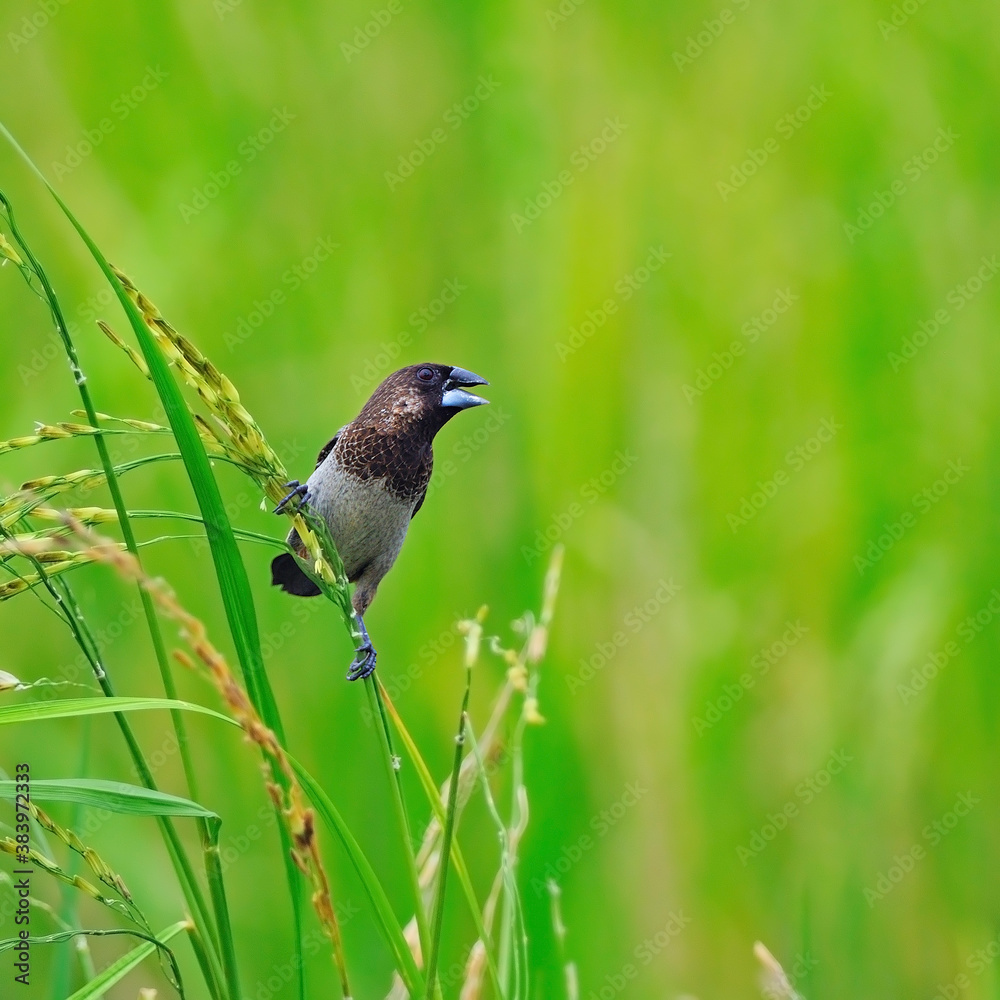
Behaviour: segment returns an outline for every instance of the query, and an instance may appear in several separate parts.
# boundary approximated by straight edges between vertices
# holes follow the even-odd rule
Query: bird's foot
[[[308,492],[308,488],[306,484],[302,484],[297,480],[292,480],[285,484],[286,488],[290,487],[291,491],[280,501],[274,509],[273,513],[277,514],[281,514],[285,512],[289,503],[295,498],[299,498],[304,502]]]
[[[348,681],[362,680],[370,676],[376,668],[376,652],[371,642],[366,640],[356,649],[356,656],[352,663],[346,676]]]

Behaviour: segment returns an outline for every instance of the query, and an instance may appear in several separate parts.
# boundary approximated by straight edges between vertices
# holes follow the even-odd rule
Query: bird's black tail
[[[320,588],[305,574],[291,554],[283,553],[275,558],[271,564],[272,584],[293,595],[304,597],[318,596],[321,592]]]

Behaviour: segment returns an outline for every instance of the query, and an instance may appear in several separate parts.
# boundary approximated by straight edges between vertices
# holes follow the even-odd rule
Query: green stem
[[[486,926],[461,849],[457,842],[453,841],[451,847],[451,860],[464,892],[477,933],[485,948],[487,966],[497,999],[503,998],[491,935]],[[379,680],[379,693],[410,756],[434,816],[443,829],[446,822],[446,812],[442,802],[442,797],[413,739]],[[492,734],[505,710],[511,689],[508,683],[502,694],[486,732]]]
[[[502,902],[499,959],[502,986],[506,996],[512,973],[518,982],[515,996],[522,996],[521,989],[526,975],[525,963],[522,959],[526,945],[522,914],[517,889],[515,872],[518,861],[516,853],[511,851],[504,862],[507,869],[506,888]],[[512,763],[511,812],[511,828],[517,828],[521,821],[520,791],[524,785],[523,738],[527,723],[523,708],[511,742]],[[538,673],[530,675],[526,697],[534,700],[537,691]],[[515,946],[514,936],[517,930],[519,936],[520,952]],[[510,845],[509,834],[504,832],[505,845]]]
[[[445,901],[445,893],[457,807],[459,782],[465,738],[465,731],[468,707],[470,698],[472,673],[471,665],[466,667],[466,684],[459,721],[450,787],[446,820],[444,830],[434,912],[434,921],[430,956],[427,968],[427,985],[426,1000],[432,1000],[436,983]]]
[[[4,195],[0,194],[12,234],[41,285],[70,365],[88,421],[93,427],[100,427],[95,407],[59,302],[44,270],[16,226],[12,207]],[[162,816],[159,823],[176,871],[183,874],[181,885],[189,905],[206,927],[216,948],[218,944],[206,906],[189,860],[172,823]],[[139,554],[128,513],[104,436],[97,433],[94,440],[127,549],[139,563]],[[164,688],[169,698],[176,699],[176,690],[160,627],[151,596],[141,585],[138,590]],[[186,728],[178,712],[171,714],[191,798],[197,799],[195,774],[190,756]],[[141,750],[124,715],[115,715],[144,784],[151,788],[156,787]],[[105,670],[99,660],[88,655],[105,696],[113,696],[113,688]],[[68,616],[75,634],[81,634],[77,622],[84,619],[77,607]]]
[[[223,966],[230,1000],[240,1000],[241,993],[230,918],[221,865],[221,857],[218,842],[220,824],[216,821],[212,830],[205,818],[199,818],[198,825],[204,853],[206,872],[220,939]]]
[[[70,949],[60,949],[59,956],[55,963],[52,992],[53,1000],[60,1000],[71,993],[72,961]],[[79,899],[79,893],[73,891],[65,884],[62,888],[63,903],[60,915],[60,919],[67,928],[77,926],[77,903]],[[80,761],[75,773],[85,778],[89,769],[89,755],[91,739],[91,719],[84,719]],[[71,853],[66,866],[67,873],[71,876],[77,874],[80,859],[76,853]],[[76,802],[71,810],[70,829],[78,828],[82,806]],[[93,972],[87,978],[93,978]],[[86,942],[85,936],[81,941]]]
[[[402,784],[398,766],[398,759],[394,754],[388,722],[377,684],[370,675],[365,682],[371,710],[374,716],[376,708],[382,725],[378,729],[383,758],[392,791],[393,804],[404,845],[404,852],[414,898],[414,909],[422,955],[427,955],[429,933],[419,880],[410,828],[403,797]]]
[[[192,921],[187,928],[189,940],[203,977],[211,995],[212,1000],[224,1000],[222,988],[217,976],[217,971],[209,959],[208,951],[196,925]]]

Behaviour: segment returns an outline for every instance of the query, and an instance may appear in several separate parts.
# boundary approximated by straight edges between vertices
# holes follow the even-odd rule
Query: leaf
[[[0,130],[46,187],[86,246],[114,291],[135,333],[156,389],[165,410],[206,527],[224,606],[250,697],[268,726],[285,742],[273,695],[264,669],[254,605],[247,575],[220,492],[201,438],[167,362],[136,306],[129,298],[106,258],[63,200],[7,129],[0,123]]]
[[[213,821],[220,821],[217,814],[193,801],[136,785],[99,779],[75,778],[51,780],[32,778],[29,793],[33,802],[68,802],[107,809],[113,813],[142,816],[198,817]],[[0,799],[15,799],[16,781],[0,781]]]
[[[201,437],[168,364],[138,309],[128,296],[104,255],[53,187],[1,122],[0,131],[43,183],[91,253],[116,295],[138,340],[144,359],[172,430],[203,519],[229,626],[249,697],[266,725],[285,743],[284,729],[264,666],[254,602],[245,566]],[[304,998],[302,907],[302,892],[298,871],[290,855],[291,843],[283,825],[279,824],[284,864],[295,923],[294,938],[299,979],[299,995]]]
[[[443,830],[447,818],[440,793],[414,740],[379,681],[380,695],[398,733],[407,749],[433,813]],[[458,840],[453,840],[451,847],[451,860],[464,892],[479,938],[486,950],[487,965],[494,987],[495,996],[503,998],[504,994],[501,986],[493,952],[493,943],[484,923],[483,917]]]
[[[46,702],[30,702],[23,704],[0,707],[0,725],[60,718],[143,710],[162,709],[190,711],[211,716],[236,726],[237,722],[227,716],[201,705],[173,699],[129,697],[100,697],[92,698],[69,699]]]
[[[368,860],[333,803],[314,777],[291,754],[286,756],[308,797],[329,828],[341,842],[372,904],[378,924],[386,941],[396,960],[396,968],[411,997],[418,998],[424,995],[424,981],[407,944],[401,928],[387,897]]]
[[[157,944],[150,942],[144,942],[109,966],[79,990],[70,996],[67,1000],[96,1000],[102,996],[157,949]],[[157,940],[163,945],[189,926],[188,921],[181,921],[159,933]]]

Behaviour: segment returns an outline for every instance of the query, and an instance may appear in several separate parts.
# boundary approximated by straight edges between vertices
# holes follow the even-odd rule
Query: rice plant
[[[377,874],[385,859],[366,855],[364,832],[349,828],[337,803],[291,752],[264,663],[252,590],[238,541],[284,546],[282,541],[233,527],[214,467],[223,462],[244,474],[265,503],[280,501],[289,474],[229,378],[165,317],[124,271],[114,268],[54,190],[54,196],[113,290],[137,347],[105,319],[99,326],[136,378],[152,381],[167,418],[164,424],[99,411],[101,387],[89,381],[51,281],[4,194],[0,194],[0,252],[6,265],[3,281],[19,276],[54,323],[81,406],[30,429],[11,428],[0,442],[0,455],[30,450],[45,460],[34,477],[0,502],[0,602],[40,600],[71,635],[89,666],[92,682],[65,689],[47,682],[43,665],[33,681],[5,675],[0,692],[30,692],[29,701],[0,706],[0,725],[53,725],[58,720],[112,713],[141,784],[78,776],[70,759],[61,778],[32,781],[30,809],[15,816],[31,834],[0,840],[0,851],[33,868],[42,875],[101,905],[105,921],[72,904],[50,934],[32,934],[30,947],[65,948],[67,997],[97,998],[137,968],[181,997],[241,1000],[241,952],[248,942],[235,941],[219,838],[224,817],[199,803],[199,760],[209,749],[193,743],[184,718],[194,712],[212,719],[219,740],[237,725],[259,765],[280,833],[300,998],[330,995],[330,983],[307,985],[302,973],[306,927],[321,927],[340,996],[352,997],[352,956],[343,941],[337,915],[338,892],[324,859],[343,850],[364,888],[369,912],[393,959],[395,973],[386,995],[439,1000],[449,996],[525,999],[529,991],[527,940],[518,892],[518,848],[529,818],[522,754],[525,729],[543,722],[538,705],[538,686],[559,584],[561,548],[553,550],[539,610],[517,621],[512,645],[486,633],[487,609],[462,623],[465,690],[455,733],[439,734],[455,747],[450,775],[435,778],[377,674],[364,681],[387,780],[378,793],[389,798],[398,827],[397,846],[409,875],[409,897],[394,899]],[[113,814],[145,817],[158,827],[186,907],[167,928],[154,931],[121,875],[65,821],[52,819],[40,805],[99,807]],[[136,587],[157,665],[142,696],[121,697],[115,683],[116,665],[95,639],[91,608],[75,596],[74,581],[79,571],[115,575]],[[181,595],[144,569],[142,548],[171,540],[195,523],[207,539],[236,659],[235,670]],[[326,527],[305,506],[287,513],[309,552],[313,576],[352,640],[360,637],[344,570]],[[197,504],[197,513],[131,508],[126,478],[159,461],[181,463]],[[169,712],[183,767],[184,788],[160,788],[129,717],[136,711]],[[476,794],[483,796],[498,833],[497,873],[489,887],[476,886],[461,851],[462,811]],[[457,882],[477,935],[460,978],[439,974],[448,881]],[[502,659],[507,675],[488,720],[479,727],[469,715],[469,696],[482,650]],[[162,452],[115,464],[107,443],[120,435],[164,442]],[[58,470],[58,442],[86,438],[96,451],[93,468]],[[132,947],[110,966],[96,971],[86,941],[121,935]],[[175,665],[201,673],[209,683],[203,704],[178,699]],[[406,802],[400,770],[415,773],[427,803]],[[163,535],[140,544],[133,529],[137,520],[153,520]],[[495,798],[496,774],[509,770],[512,798],[506,805]],[[412,815],[431,817],[418,849],[412,845]],[[201,857],[188,846],[180,825],[194,824]],[[0,797],[16,800],[17,781],[1,781]],[[53,908],[34,898],[29,905],[54,919]],[[88,502],[93,490],[106,491],[106,504]],[[86,866],[99,885],[74,870],[77,861]],[[0,952],[16,946],[14,938],[0,942]],[[66,966],[75,940],[75,967]]]

